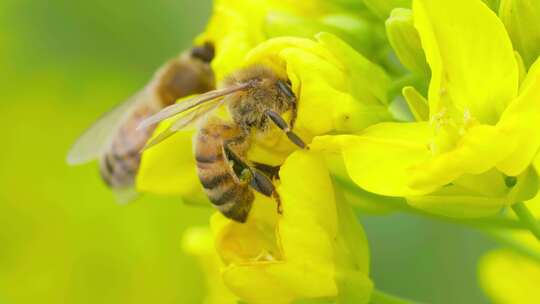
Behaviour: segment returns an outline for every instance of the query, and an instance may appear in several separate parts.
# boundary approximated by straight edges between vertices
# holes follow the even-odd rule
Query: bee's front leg
[[[275,125],[285,132],[290,141],[299,147],[303,149],[307,148],[306,144],[303,141],[297,134],[292,131],[286,121],[276,112],[271,110],[267,110],[265,113]]]

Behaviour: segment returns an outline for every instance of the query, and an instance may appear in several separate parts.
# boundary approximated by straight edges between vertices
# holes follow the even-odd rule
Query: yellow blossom
[[[335,192],[322,155],[296,150],[280,129],[274,128],[253,138],[247,160],[281,166],[277,188],[283,208],[283,215],[277,214],[275,201],[257,194],[246,224],[235,223],[216,212],[211,221],[216,248],[224,264],[222,275],[225,285],[238,297],[252,303],[286,303],[303,298],[343,298],[356,303],[368,303],[373,285],[369,279],[367,243],[361,227],[351,210],[339,193]],[[365,58],[344,42],[330,34],[319,34],[316,39],[283,37],[267,40],[248,52],[240,66],[261,64],[288,78],[298,101],[298,115],[294,130],[308,143],[315,135],[356,132],[369,125],[392,118],[388,112],[386,95],[389,79],[382,69]],[[144,153],[138,180],[139,188],[152,192],[170,193],[190,197],[195,188],[195,165],[187,138],[193,130],[185,130]],[[165,181],[156,172],[164,172],[169,180]],[[164,128],[168,122],[164,122],[159,128]],[[202,193],[199,188],[193,196]]]
[[[283,165],[280,171],[280,183],[278,190],[282,202],[283,214],[278,216],[275,211],[275,201],[259,197],[246,224],[240,224],[230,220],[217,213],[213,217],[211,223],[216,243],[216,247],[225,265],[223,272],[223,281],[236,295],[250,303],[291,303],[294,299],[344,297],[357,303],[368,303],[372,286],[368,274],[369,270],[367,244],[362,229],[349,206],[336,199],[329,173],[320,157],[311,153],[300,151],[292,154]],[[303,172],[311,172],[307,176]]]
[[[532,67],[519,88],[518,67],[510,40],[501,22],[493,12],[479,0],[468,1],[414,0],[413,5],[414,20],[432,73],[428,97],[430,122],[400,123],[383,123],[370,127],[356,135],[330,136],[315,138],[312,148],[328,150],[330,146],[340,147],[351,178],[364,189],[377,194],[406,197],[410,205],[433,212],[456,217],[474,217],[494,214],[504,206],[533,197],[537,190],[537,174],[529,167],[540,144],[539,126],[540,108],[535,105],[540,98],[540,85],[537,66]],[[423,112],[421,98],[411,103],[419,106],[417,113]],[[516,177],[517,183],[508,183],[508,176]]]
[[[212,63],[218,81],[237,69],[250,49],[270,38],[281,36],[310,37],[321,31],[326,31],[338,34],[349,42],[354,42],[359,49],[369,51],[372,46],[373,41],[379,39],[374,32],[374,26],[362,18],[361,5],[352,1],[290,0],[216,0],[213,4],[213,12],[207,28],[197,39],[199,43],[210,41],[216,45],[216,55]],[[366,36],[370,39],[362,39]]]
[[[240,66],[255,64],[262,64],[270,67],[277,73],[284,75],[291,81],[293,90],[298,100],[298,115],[294,129],[304,141],[309,142],[315,136],[332,133],[345,133],[356,132],[374,123],[393,119],[388,111],[386,92],[390,82],[385,72],[378,66],[366,59],[341,40],[330,34],[319,34],[316,40],[301,38],[284,37],[271,39],[261,44],[249,52]],[[196,176],[195,164],[190,141],[194,130],[186,129],[160,144],[144,152],[140,169],[137,179],[137,186],[140,191],[169,195],[180,195],[191,199],[201,197],[202,192]],[[280,129],[273,128],[266,133],[256,137],[248,154],[249,160],[272,165],[281,165],[295,148]],[[168,124],[166,120],[157,130],[156,135]]]

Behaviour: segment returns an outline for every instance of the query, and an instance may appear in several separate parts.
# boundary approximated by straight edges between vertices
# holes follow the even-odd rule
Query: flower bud
[[[535,0],[502,0],[500,6],[499,12],[500,18],[503,22],[509,34],[515,48],[521,55],[526,66],[528,67],[537,59],[540,54],[540,27],[538,27],[538,21],[540,18],[540,2]]]
[[[384,36],[381,29],[373,24],[370,20],[367,20],[359,16],[347,14],[326,14],[317,18],[307,17],[276,11],[268,14],[265,24],[265,33],[268,38],[288,36],[311,38],[321,32],[328,32],[337,35],[358,51],[368,57],[373,57],[377,50],[377,47],[384,43]]]
[[[429,70],[427,64],[425,55],[421,43],[419,35],[413,24],[412,10],[408,9],[396,8],[392,12],[390,17],[386,21],[386,29],[389,42],[403,65],[415,73],[426,76]]]

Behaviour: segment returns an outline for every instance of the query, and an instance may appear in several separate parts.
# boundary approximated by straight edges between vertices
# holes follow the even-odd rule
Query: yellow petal
[[[200,44],[206,41],[210,41],[215,44],[216,53],[211,65],[216,75],[216,79],[220,81],[225,77],[239,68],[246,53],[253,47],[265,39],[263,31],[264,18],[267,12],[268,5],[266,1],[248,0],[235,1],[229,0],[216,0],[213,4],[213,10],[212,15],[205,32],[195,40]]]
[[[525,79],[522,92],[518,98],[511,103],[503,114],[500,121],[497,126],[502,134],[500,141],[507,145],[513,143],[512,149],[505,159],[497,166],[500,170],[511,176],[517,175],[524,171],[527,166],[529,166],[535,156],[540,145],[540,132],[538,132],[540,125],[540,108],[537,103],[540,99],[540,69],[533,67]],[[539,61],[534,65],[540,65]]]
[[[468,111],[478,120],[483,123],[495,124],[509,102],[516,96],[518,87],[518,67],[514,56],[511,42],[501,21],[485,4],[478,0],[457,0],[453,1],[439,0],[413,0],[413,8],[415,25],[419,32],[424,50],[432,72],[432,77],[429,90],[429,98],[431,115],[446,111],[456,110],[461,113]]]
[[[216,48],[215,57],[211,64],[216,75],[216,79],[219,81],[242,66],[243,59],[250,49],[267,39],[276,36],[287,36],[306,37],[322,30],[327,30],[338,33],[344,33],[350,37],[352,42],[359,38],[351,37],[350,28],[341,28],[340,22],[328,22],[326,18],[339,14],[353,15],[357,20],[362,18],[354,12],[360,12],[361,3],[340,3],[336,1],[325,1],[321,0],[307,1],[281,0],[215,0],[213,4],[213,10],[211,18],[205,32],[195,40],[199,44],[208,41],[213,42]],[[292,16],[294,20],[285,20],[290,28],[279,28],[280,20],[275,20],[281,16]],[[365,28],[370,27],[361,25],[357,30],[351,33],[356,35],[366,32]],[[350,27],[351,21],[346,24]],[[293,24],[300,21],[300,24]]]
[[[338,202],[343,201],[352,206],[355,210],[359,210],[364,214],[386,214],[396,210],[401,206],[406,203],[403,198],[383,196],[368,192],[357,186],[350,178],[344,163],[343,157],[340,151],[336,151],[332,153],[324,153],[323,155],[327,166],[333,177],[336,188],[336,195],[339,197]]]
[[[334,35],[327,33],[321,33],[317,35],[318,41],[333,54],[336,58],[340,59],[341,63],[346,71],[348,83],[348,88],[352,91],[352,95],[359,99],[363,103],[377,105],[381,103],[388,104],[387,94],[391,80],[384,70],[379,66],[371,62],[360,54],[347,44]]]
[[[223,271],[223,277],[226,284],[236,295],[250,303],[289,303],[296,299],[326,297],[334,297],[338,295],[338,275],[349,271],[362,278],[357,282],[364,282],[363,295],[369,300],[370,284],[367,276],[368,262],[366,239],[357,222],[351,222],[354,217],[349,209],[341,209],[336,204],[332,183],[328,172],[321,158],[313,153],[298,151],[291,155],[284,164],[280,172],[281,183],[278,187],[284,213],[276,218],[275,205],[268,201],[256,199],[252,214],[244,225],[233,223],[217,215],[211,220],[218,250],[226,262],[226,266]],[[346,250],[352,244],[358,248]],[[345,240],[341,233],[348,233]],[[308,176],[301,172],[311,172]]]
[[[136,183],[138,191],[152,193],[162,195],[176,195],[193,198],[198,195],[202,197],[202,190],[197,176],[194,156],[192,150],[192,143],[193,131],[188,130],[179,132],[163,142],[147,150],[142,154],[141,165],[137,177]],[[163,123],[154,131],[155,136],[165,129],[168,123]]]
[[[426,161],[415,165],[413,169],[410,186],[416,189],[436,188],[447,184],[465,174],[480,174],[486,172],[502,160],[508,155],[512,145],[505,145],[505,142],[501,142],[500,132],[494,127],[483,125],[479,125],[470,128],[457,144],[455,148],[447,152],[437,155]],[[497,154],[492,152],[497,150]]]
[[[482,258],[479,267],[480,284],[494,303],[506,303],[533,304],[537,303],[540,296],[540,289],[537,288],[540,286],[540,264],[534,260],[517,253],[507,250],[497,250],[489,253]]]
[[[422,196],[412,197],[407,197],[407,202],[413,207],[433,213],[451,217],[462,218],[471,218],[484,217],[494,215],[499,212],[503,207],[508,206],[516,202],[529,200],[536,195],[538,187],[538,177],[535,170],[530,168],[516,178],[515,184],[507,184],[505,175],[494,169],[478,175],[465,174],[447,185],[434,192]]]
[[[507,201],[504,195],[498,197],[481,195],[472,191],[456,185],[450,185],[432,193],[421,196],[411,197],[407,197],[407,202],[414,207],[432,213],[450,217],[461,218],[475,218],[493,215],[500,211],[502,207],[506,205]]]
[[[412,172],[411,167],[427,159],[431,156],[429,149],[429,142],[431,135],[431,130],[428,123],[381,123],[366,129],[358,135],[323,136],[315,138],[310,146],[311,150],[322,151],[333,151],[338,150],[342,151],[347,170],[352,180],[366,190],[377,194],[391,196],[403,196],[420,195],[434,191],[438,187],[427,187],[420,189],[410,187],[409,183]]]
[[[540,81],[537,74],[540,69],[532,68],[523,84],[523,90],[519,97],[511,102],[502,115],[497,126],[477,125],[468,128],[452,149],[446,152],[436,155],[427,161],[414,167],[414,173],[410,186],[417,189],[439,187],[449,183],[465,174],[481,174],[495,167],[510,176],[516,176],[522,173],[532,163],[540,144],[540,135],[537,131],[540,126],[540,107],[536,106],[540,98]]]
[[[389,78],[382,69],[369,61],[336,37],[329,34],[320,34],[317,41],[301,38],[284,37],[271,39],[259,45],[248,54],[245,65],[263,64],[272,68],[279,74],[286,76],[291,80],[293,90],[298,99],[298,115],[294,129],[304,141],[310,142],[312,137],[333,132],[353,132],[375,123],[392,119],[386,107],[386,89],[389,84]],[[287,140],[279,131],[258,139],[248,156],[254,161],[272,164],[280,164],[295,149]]]

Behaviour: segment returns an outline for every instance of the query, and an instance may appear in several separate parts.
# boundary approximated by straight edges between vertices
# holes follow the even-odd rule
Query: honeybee
[[[137,194],[133,186],[140,163],[140,152],[152,134],[153,128],[148,128],[143,131],[137,131],[136,128],[142,120],[156,113],[160,110],[172,104],[179,98],[209,91],[215,89],[214,75],[209,64],[214,56],[214,49],[212,44],[206,42],[204,45],[191,48],[163,65],[154,75],[148,84],[140,91],[133,96],[104,115],[85,132],[75,143],[69,152],[67,158],[67,163],[71,165],[81,164],[99,158],[101,177],[116,195],[120,202],[126,202],[134,199]]]
[[[272,123],[284,131],[290,140],[300,148],[306,148],[305,143],[292,130],[297,113],[297,100],[287,79],[283,79],[270,69],[260,65],[254,65],[238,71],[227,78],[222,89],[211,91],[166,108],[143,121],[139,128],[144,129],[166,119],[180,114],[165,131],[148,143],[147,147],[157,144],[187,125],[200,122],[199,128],[194,140],[194,147],[198,176],[206,194],[215,207],[225,216],[235,221],[242,223],[246,221],[254,200],[254,190],[266,196],[275,198],[279,206],[279,198],[270,176],[245,158],[254,133],[267,131]],[[227,105],[232,120],[228,121],[211,114],[222,105]],[[287,111],[291,111],[291,118],[288,124],[280,115]]]

